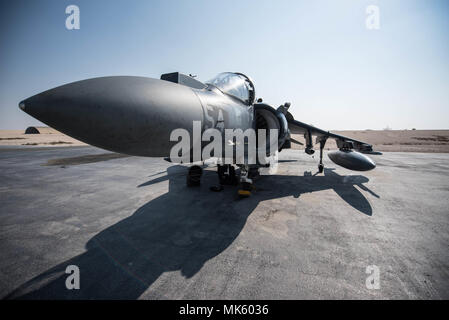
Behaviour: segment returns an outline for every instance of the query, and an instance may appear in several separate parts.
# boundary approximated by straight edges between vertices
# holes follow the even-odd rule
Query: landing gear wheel
[[[319,173],[323,173],[324,169],[324,165],[323,164],[319,164],[318,167],[318,169]]]
[[[195,165],[188,169],[187,179],[186,182],[188,187],[191,187],[200,186],[200,183],[203,169],[199,166]]]

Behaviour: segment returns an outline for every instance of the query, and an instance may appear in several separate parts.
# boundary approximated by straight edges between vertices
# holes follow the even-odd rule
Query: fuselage
[[[295,120],[288,111],[289,103],[276,109],[263,103],[255,103],[255,90],[251,79],[240,73],[224,72],[204,84],[191,77],[179,73],[163,74],[160,79],[141,77],[122,76],[95,78],[71,83],[38,94],[20,102],[19,107],[27,113],[48,125],[74,138],[94,146],[115,152],[136,156],[159,157],[166,157],[175,162],[194,162],[214,157],[221,158],[225,164],[250,165],[267,165],[267,159],[291,145],[290,126],[306,138],[306,153],[313,154],[311,137],[314,133],[320,141],[320,164],[322,172],[322,153],[325,141],[330,137],[336,139],[340,151],[328,154],[332,161],[348,169],[361,171],[372,170],[376,164],[364,155],[351,151],[354,147],[358,150],[372,150],[372,146],[363,142],[331,133]],[[210,148],[210,144],[218,141],[219,148]],[[238,136],[228,135],[228,131],[237,132]],[[180,141],[184,136],[188,136],[188,141]],[[182,142],[182,149],[178,148]]]

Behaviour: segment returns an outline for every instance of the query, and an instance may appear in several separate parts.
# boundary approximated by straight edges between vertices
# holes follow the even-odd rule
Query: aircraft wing
[[[305,123],[295,120],[291,114],[287,113],[286,117],[289,127],[290,133],[295,134],[303,134],[306,140],[306,148],[313,148],[311,137],[316,135],[316,143],[323,141],[324,142],[328,139],[326,138],[331,138],[335,139],[339,148],[354,149],[363,152],[373,152],[372,145],[364,142],[340,135],[332,133]]]

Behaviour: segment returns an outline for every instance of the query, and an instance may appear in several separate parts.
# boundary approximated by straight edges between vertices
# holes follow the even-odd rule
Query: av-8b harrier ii
[[[181,150],[182,158],[180,162],[204,161],[212,156],[218,158],[218,173],[220,184],[242,184],[238,194],[245,196],[250,195],[253,175],[257,174],[259,168],[267,166],[267,162],[257,158],[254,162],[248,161],[248,151],[244,151],[243,160],[237,158],[237,151],[230,154],[213,151],[204,153],[212,136],[215,143],[218,136],[206,133],[213,129],[221,133],[229,131],[254,132],[256,150],[262,149],[267,158],[284,149],[290,148],[292,143],[302,143],[292,138],[290,134],[303,134],[305,139],[305,152],[310,155],[315,154],[312,136],[316,136],[320,156],[318,171],[323,172],[323,152],[327,139],[335,139],[339,150],[327,153],[334,163],[351,170],[364,171],[375,168],[375,163],[361,152],[372,152],[370,144],[323,130],[296,120],[289,111],[290,103],[286,103],[276,108],[262,102],[260,98],[256,100],[256,93],[253,81],[242,73],[225,72],[204,83],[193,77],[176,72],[162,75],[160,79],[142,77],[120,76],[95,78],[71,83],[40,93],[19,103],[19,107],[28,114],[54,128],[74,138],[100,148],[129,155],[152,157],[163,157],[175,163],[173,150],[179,142],[172,134],[181,130],[188,134],[187,150]],[[188,169],[187,181],[188,185],[200,184],[201,167],[194,165]],[[225,148],[230,145],[233,152],[239,143],[225,135],[221,135],[219,144]],[[248,147],[250,138],[243,136],[242,144]],[[271,147],[273,135],[276,139],[275,148]]]

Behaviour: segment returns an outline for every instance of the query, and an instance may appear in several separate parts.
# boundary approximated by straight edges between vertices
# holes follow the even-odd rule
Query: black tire
[[[318,169],[319,173],[323,173],[324,169],[324,165],[323,164],[319,164]]]
[[[200,186],[201,178],[203,169],[199,166],[195,165],[191,167],[190,167],[188,171],[187,178],[186,182],[188,187]]]

